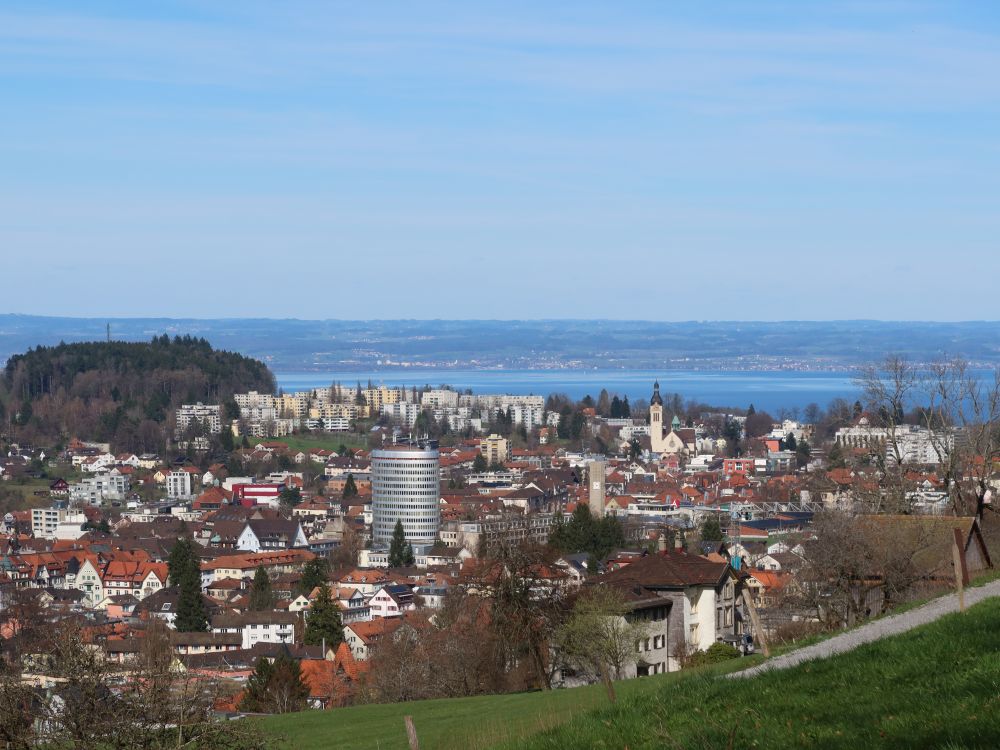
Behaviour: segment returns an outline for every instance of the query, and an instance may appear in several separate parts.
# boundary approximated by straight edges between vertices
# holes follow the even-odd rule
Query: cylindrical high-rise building
[[[372,509],[373,517],[372,529],[373,549],[383,549],[389,546],[397,520],[402,522],[407,541],[416,547],[435,544],[439,532],[440,514],[439,506],[440,496],[439,451],[435,448],[406,445],[382,447],[371,452]]]

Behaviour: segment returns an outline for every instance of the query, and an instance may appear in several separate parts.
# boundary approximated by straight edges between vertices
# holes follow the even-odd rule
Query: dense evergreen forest
[[[272,393],[276,385],[272,374],[262,362],[236,353],[216,350],[203,338],[159,336],[146,343],[110,341],[78,343],[36,348],[10,358],[0,381],[0,416],[7,434],[24,442],[51,445],[72,437],[112,442],[116,451],[161,451],[173,426],[173,409],[184,402],[228,403],[233,393],[253,390]]]

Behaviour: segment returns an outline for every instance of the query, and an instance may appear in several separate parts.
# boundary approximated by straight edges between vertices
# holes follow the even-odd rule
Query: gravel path
[[[935,620],[944,615],[958,610],[958,598],[957,593],[937,598],[926,604],[909,611],[879,619],[815,644],[773,658],[759,665],[726,675],[731,678],[751,677],[766,671],[783,669],[811,660],[825,658],[854,649],[861,645],[889,636],[901,633]],[[966,608],[989,597],[1000,596],[1000,581],[994,581],[984,585],[965,589]]]

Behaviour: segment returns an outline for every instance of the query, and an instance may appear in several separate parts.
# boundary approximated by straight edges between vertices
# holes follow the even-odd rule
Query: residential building
[[[167,474],[166,481],[167,497],[171,499],[189,499],[194,497],[193,486],[193,475],[188,471],[181,469],[172,471]]]
[[[509,460],[509,443],[507,439],[497,434],[492,434],[480,441],[480,451],[489,465],[502,464]]]
[[[444,407],[451,408],[458,408],[459,394],[455,391],[447,389],[432,389],[423,391],[421,398],[421,405],[425,407],[438,408]]]
[[[176,423],[175,432],[178,437],[182,436],[193,422],[200,423],[204,432],[211,434],[219,434],[222,428],[221,411],[219,405],[208,405],[198,402],[194,404],[186,404],[179,407],[176,411]]]

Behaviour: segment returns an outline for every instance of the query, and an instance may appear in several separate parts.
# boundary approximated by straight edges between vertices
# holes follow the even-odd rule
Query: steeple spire
[[[657,405],[662,406],[663,402],[659,392],[659,385],[658,380],[654,382],[654,388],[652,396],[650,400],[650,406]]]

